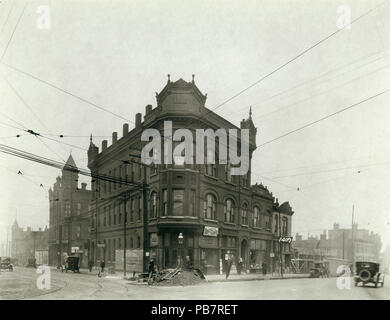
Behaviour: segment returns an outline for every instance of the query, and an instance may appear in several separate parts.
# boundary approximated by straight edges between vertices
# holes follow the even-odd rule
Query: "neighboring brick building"
[[[49,264],[57,266],[61,263],[61,258],[64,254],[71,255],[77,249],[77,253],[81,258],[82,266],[87,266],[88,262],[88,251],[89,245],[88,240],[89,215],[91,196],[91,191],[86,189],[86,183],[81,183],[81,189],[78,188],[78,176],[77,167],[71,154],[62,170],[62,177],[57,177],[53,187],[49,191],[50,210],[49,243]]]
[[[337,265],[344,264],[350,265],[355,261],[364,261],[379,262],[380,258],[380,252],[382,244],[380,236],[365,229],[359,229],[356,223],[353,228],[340,228],[339,224],[334,222],[333,229],[328,230],[328,236],[326,230],[319,236],[310,236],[304,240],[301,235],[297,234],[293,243],[293,248],[295,252],[295,257],[296,266],[302,270],[308,271],[315,261],[331,260],[337,261]],[[331,270],[334,274],[336,270]]]
[[[210,273],[220,272],[221,262],[228,251],[237,259],[242,256],[246,268],[259,269],[265,262],[268,269],[274,268],[280,254],[271,259],[271,252],[278,252],[279,246],[278,239],[280,233],[287,236],[291,235],[291,217],[293,212],[288,203],[278,204],[270,191],[261,184],[251,185],[251,168],[245,176],[231,176],[229,165],[184,165],[178,164],[168,165],[162,164],[147,168],[148,240],[151,257],[155,259],[159,267],[176,267],[178,255],[189,256],[194,265],[203,267]],[[151,105],[146,106],[144,122],[140,113],[135,116],[135,128],[129,132],[129,125],[124,123],[122,136],[119,140],[117,132],[113,132],[111,145],[107,146],[107,139],[102,142],[101,150],[91,142],[88,152],[88,166],[94,176],[103,175],[112,176],[125,181],[140,184],[143,180],[143,167],[139,163],[140,159],[129,156],[130,152],[139,154],[142,148],[141,135],[145,128],[154,128],[160,131],[163,137],[164,120],[172,120],[173,130],[181,128],[194,129],[239,129],[245,128],[250,130],[250,160],[256,148],[256,129],[251,117],[242,120],[239,128],[205,107],[206,95],[202,94],[193,81],[187,82],[181,79],[175,82],[169,81],[160,93],[156,95],[157,107],[153,109]],[[91,188],[94,192],[92,209],[97,208],[98,215],[93,215],[90,234],[92,255],[95,262],[104,258],[107,265],[113,264],[115,260],[115,250],[124,248],[124,237],[125,195],[127,212],[126,245],[128,249],[143,248],[143,209],[142,188],[138,188],[94,178]],[[288,259],[290,252],[290,245],[284,245],[283,256]],[[182,247],[178,240],[179,233],[183,233],[184,241]]]
[[[38,230],[34,230],[30,227],[28,227],[24,230],[21,226],[20,228],[15,218],[14,224],[12,226],[11,249],[11,258],[16,259],[16,263],[21,266],[27,265],[29,259],[34,259],[37,252],[45,252],[47,256],[48,246],[48,231],[47,227],[44,229],[38,227]]]

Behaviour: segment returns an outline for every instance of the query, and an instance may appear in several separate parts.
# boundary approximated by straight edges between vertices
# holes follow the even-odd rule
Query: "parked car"
[[[314,264],[314,268],[311,268],[310,271],[310,277],[312,278],[329,277],[329,270],[328,263],[324,262],[317,262]]]
[[[11,262],[11,258],[7,257],[3,257],[5,258],[0,258],[0,270],[6,270],[13,271],[13,264]]]
[[[70,256],[66,258],[65,265],[63,266],[61,271],[63,272],[63,271],[67,272],[68,270],[79,273],[80,263],[80,257],[76,256]]]
[[[382,288],[384,284],[384,276],[380,271],[380,267],[379,263],[369,262],[356,262],[355,264],[355,268],[356,272],[354,278],[354,282],[356,287],[360,282],[364,286],[369,283],[373,283],[376,287],[380,284]]]

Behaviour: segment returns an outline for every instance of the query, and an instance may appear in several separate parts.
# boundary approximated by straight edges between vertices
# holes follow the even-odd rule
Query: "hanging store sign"
[[[218,236],[218,227],[205,226],[204,229],[203,235],[205,236],[216,237]]]
[[[292,237],[280,237],[279,240],[279,242],[284,243],[291,243],[292,241]]]
[[[78,247],[71,247],[71,252],[74,253],[75,253],[81,249]]]
[[[105,248],[105,244],[103,243],[104,244],[99,244],[98,242],[97,247],[101,248]]]

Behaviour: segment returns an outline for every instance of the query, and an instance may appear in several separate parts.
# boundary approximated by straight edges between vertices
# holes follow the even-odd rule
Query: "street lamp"
[[[180,232],[178,236],[179,252],[180,250],[179,259],[179,267],[183,266],[182,265],[183,258],[182,255],[182,250],[183,242],[184,238],[182,233]]]

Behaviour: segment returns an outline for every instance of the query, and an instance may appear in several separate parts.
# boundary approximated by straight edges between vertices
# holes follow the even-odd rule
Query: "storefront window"
[[[205,204],[205,213],[204,211],[205,218],[209,219],[216,220],[216,198],[211,194],[207,194]]]
[[[173,192],[173,215],[176,216],[181,216],[183,215],[184,199],[184,190],[182,189],[174,189]]]

